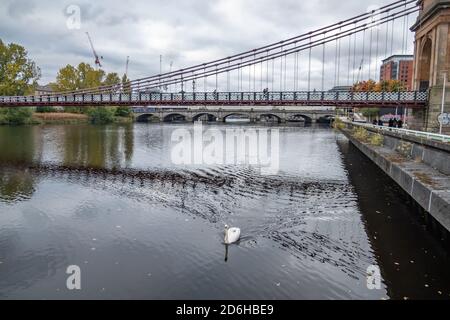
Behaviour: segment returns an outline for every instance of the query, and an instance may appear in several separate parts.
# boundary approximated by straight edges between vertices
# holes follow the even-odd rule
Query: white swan
[[[240,238],[241,230],[238,228],[231,228],[227,225],[225,225],[225,232],[224,243],[228,245],[238,242]]]

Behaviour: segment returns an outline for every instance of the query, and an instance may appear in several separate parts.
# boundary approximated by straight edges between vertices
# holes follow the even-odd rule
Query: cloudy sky
[[[29,52],[29,56],[38,64],[42,71],[41,84],[54,81],[58,69],[68,64],[76,65],[81,62],[94,62],[90,47],[85,32],[90,33],[98,54],[104,57],[103,63],[105,71],[123,74],[125,70],[126,57],[130,56],[129,78],[133,79],[159,73],[160,63],[160,55],[163,55],[163,71],[168,71],[171,61],[174,69],[180,68],[237,53],[297,35],[365,12],[374,5],[380,6],[393,2],[393,0],[374,0],[370,2],[355,0],[319,0],[311,1],[289,0],[131,0],[64,1],[46,0],[0,0],[0,39],[7,43],[14,42],[25,46]],[[401,48],[401,27],[399,23],[394,44],[395,48]],[[413,53],[413,37],[410,33],[408,53]],[[76,13],[79,7],[81,25],[77,26]],[[327,72],[334,70],[332,64],[327,64]],[[314,81],[319,82],[318,76],[313,75]],[[411,26],[414,17],[408,21]]]

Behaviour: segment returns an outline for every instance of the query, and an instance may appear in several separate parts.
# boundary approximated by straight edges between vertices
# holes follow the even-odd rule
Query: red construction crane
[[[91,48],[95,59],[95,65],[99,67],[102,67],[100,60],[100,59],[103,60],[103,59],[102,55],[100,58],[94,48],[91,38],[88,32],[86,32]]]

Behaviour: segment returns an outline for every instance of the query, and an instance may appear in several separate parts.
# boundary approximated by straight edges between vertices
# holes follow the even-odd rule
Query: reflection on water
[[[256,169],[246,165],[178,166],[171,163],[171,133],[178,128],[191,125],[135,125],[95,127],[87,126],[0,127],[0,298],[155,298],[211,298],[360,299],[449,297],[449,260],[446,251],[405,213],[408,209],[395,186],[355,150],[351,149],[344,138],[329,129],[317,127],[280,127],[280,173],[275,176],[263,176]],[[82,272],[82,291],[69,292],[65,286],[67,265],[80,265]],[[381,290],[367,290],[366,271],[370,265],[379,265],[384,279]],[[223,246],[223,228],[225,224],[241,227],[243,235],[239,245]],[[426,275],[429,281],[418,280],[417,274]]]

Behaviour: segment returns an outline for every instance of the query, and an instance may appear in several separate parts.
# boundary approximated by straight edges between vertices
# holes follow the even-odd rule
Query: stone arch
[[[226,121],[227,123],[227,119],[229,119],[231,117],[242,117],[243,121],[245,121],[246,122],[248,118],[248,121],[251,121],[251,116],[249,114],[241,113],[237,112],[239,113],[232,113],[228,114],[223,117],[225,123]]]
[[[136,117],[136,122],[144,123],[153,122],[158,122],[161,120],[157,115],[153,114],[142,114]]]
[[[308,124],[313,122],[312,118],[302,114],[292,114],[294,115],[290,115],[287,120],[289,122],[303,122],[308,123]]]
[[[179,113],[171,113],[163,117],[163,122],[186,122],[186,118],[188,118],[184,115]]]
[[[335,117],[334,115],[322,115],[324,116],[320,116],[317,120],[318,123],[324,123],[328,124],[332,122]]]
[[[193,121],[195,122],[200,120],[204,121],[213,122],[217,121],[218,116],[213,114],[214,113],[202,112],[204,113],[199,113],[193,116]]]
[[[261,114],[260,116],[260,120],[263,121],[265,120],[267,122],[275,122],[280,123],[282,122],[282,118],[279,116],[274,114],[268,113],[266,114]]]
[[[419,72],[418,76],[419,90],[426,90],[430,87],[431,69],[432,47],[433,43],[431,39],[427,37],[421,49],[419,61]]]

